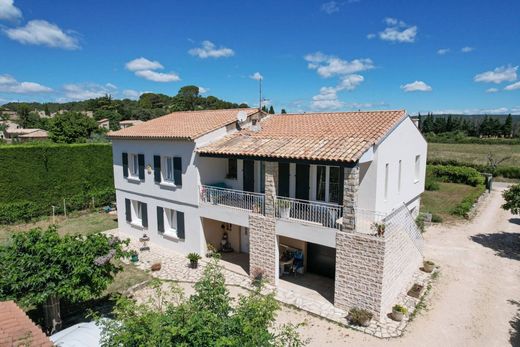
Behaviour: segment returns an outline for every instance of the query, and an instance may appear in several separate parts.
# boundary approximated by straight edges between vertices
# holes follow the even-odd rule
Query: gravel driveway
[[[306,317],[308,324],[302,331],[303,336],[311,339],[311,346],[470,346],[520,346],[520,216],[514,216],[500,208],[503,201],[501,194],[506,185],[496,184],[495,188],[479,209],[477,216],[470,222],[449,226],[443,225],[429,228],[425,235],[425,257],[432,260],[441,267],[441,273],[435,284],[426,309],[409,325],[403,337],[389,340],[380,340],[293,310],[281,310],[278,320],[281,322],[302,320]]]

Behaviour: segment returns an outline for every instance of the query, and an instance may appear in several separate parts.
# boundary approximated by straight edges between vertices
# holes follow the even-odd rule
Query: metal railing
[[[423,253],[423,244],[424,240],[421,232],[416,223],[414,218],[406,205],[403,204],[402,206],[398,208],[393,211],[386,217],[385,222],[388,233],[401,232],[407,235],[421,254]]]
[[[234,208],[248,210],[257,213],[264,214],[265,212],[264,194],[237,190],[226,188],[215,187],[207,185],[202,185],[200,188],[200,196],[201,202],[217,205],[221,205]]]
[[[376,236],[383,236],[385,232],[385,220],[386,214],[380,212],[369,210],[356,208],[356,228],[355,232],[365,234]]]
[[[313,201],[303,200],[285,197],[277,197],[275,204],[276,218],[299,220],[318,224],[325,227],[340,229],[341,225],[337,220],[342,217],[343,207],[339,205],[317,201]]]

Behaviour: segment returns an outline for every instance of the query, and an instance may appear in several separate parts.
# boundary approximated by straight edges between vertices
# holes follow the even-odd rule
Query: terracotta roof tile
[[[51,347],[53,344],[48,337],[44,334],[40,328],[33,323],[23,310],[22,310],[12,301],[0,302],[0,346],[17,346],[40,347]]]
[[[193,140],[219,128],[223,127],[236,121],[238,112],[245,111],[248,116],[258,112],[258,109],[250,108],[245,109],[233,109],[215,110],[193,111],[176,112],[141,123],[131,127],[107,133],[109,137],[115,139],[121,138],[134,139],[182,139]]]
[[[406,117],[406,113],[403,109],[392,111],[338,112],[330,113],[316,113],[273,115],[260,121],[261,131],[254,132],[248,129],[225,137],[220,140],[198,149],[198,153],[210,155],[226,155],[247,156],[261,158],[265,157],[276,158],[314,160],[328,160],[346,162],[357,161],[368,148],[377,143],[401,121]]]

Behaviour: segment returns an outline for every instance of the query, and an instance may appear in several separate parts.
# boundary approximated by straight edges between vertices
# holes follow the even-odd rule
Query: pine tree
[[[506,119],[502,127],[502,135],[505,137],[512,137],[512,129],[513,131],[512,122],[512,118],[511,114],[509,114]]]
[[[287,113],[285,109],[283,107],[281,110],[281,114],[286,114]]]
[[[275,114],[275,111],[273,106],[271,105],[269,109],[269,114]]]

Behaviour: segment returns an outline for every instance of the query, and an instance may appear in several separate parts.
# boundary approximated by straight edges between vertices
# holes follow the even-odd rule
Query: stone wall
[[[359,166],[357,165],[352,168],[344,168],[344,181],[343,204],[343,231],[347,232],[351,232],[355,231],[356,227],[356,221],[355,210],[357,206],[357,200],[359,184]]]
[[[265,215],[274,218],[275,216],[275,201],[277,193],[278,179],[278,162],[265,162]]]
[[[377,319],[384,313],[381,310],[381,300],[383,296],[383,276],[385,252],[385,239],[357,233],[338,232],[336,238],[336,265],[335,288],[334,304],[339,308],[347,310],[354,307],[363,308],[373,313]]]
[[[264,271],[264,278],[272,284],[276,284],[278,278],[277,274],[278,270],[278,248],[275,227],[275,218],[264,216],[260,214],[251,213],[249,216],[249,231],[250,253],[249,252],[250,274],[253,275],[258,268]]]

